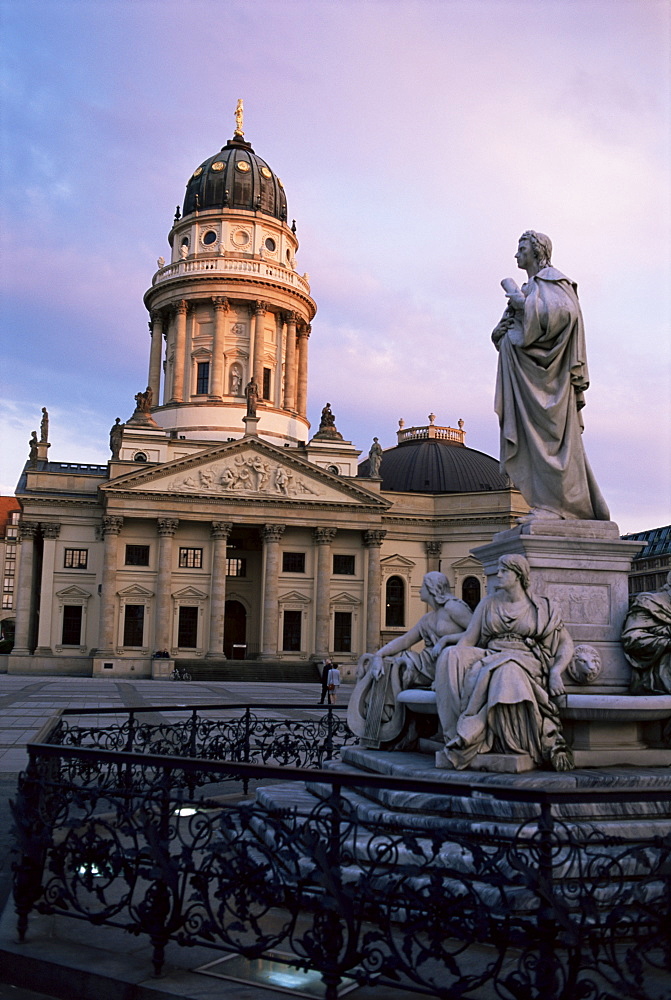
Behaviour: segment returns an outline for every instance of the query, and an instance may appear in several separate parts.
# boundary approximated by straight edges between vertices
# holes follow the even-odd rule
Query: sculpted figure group
[[[380,743],[397,739],[403,726],[403,710],[396,700],[400,691],[411,687],[434,688],[442,741],[442,766],[464,769],[472,765],[476,755],[490,753],[527,754],[535,764],[561,771],[573,767],[571,753],[563,737],[556,698],[564,693],[562,675],[573,659],[574,646],[556,608],[548,599],[532,593],[528,561],[520,555],[507,555],[500,559],[495,592],[481,601],[473,615],[464,603],[451,596],[444,574],[430,573],[425,576],[421,596],[433,608],[405,635],[393,640],[374,654],[364,654],[359,663],[360,678],[351,699],[348,722],[358,736],[370,735],[372,718],[384,692],[379,731]],[[424,648],[416,652],[410,648],[423,639]]]

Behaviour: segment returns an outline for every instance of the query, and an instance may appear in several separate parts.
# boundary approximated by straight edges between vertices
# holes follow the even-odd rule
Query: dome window
[[[203,170],[203,166],[198,166],[200,167],[197,167],[193,174],[193,177],[198,177],[202,174]]]
[[[247,161],[241,160],[236,163],[236,169],[243,173],[248,173],[251,169],[250,165]]]
[[[218,172],[223,170],[225,165],[223,161],[217,161],[212,164],[211,169],[213,171]]]
[[[266,166],[262,166],[261,168],[261,172],[263,176],[269,179],[272,177],[272,173],[268,167]]]
[[[134,456],[134,461],[137,462],[143,462],[143,463],[148,461],[147,456],[144,452],[137,452]]]
[[[265,241],[265,248],[270,252],[275,252],[277,246],[275,240],[268,236]]]
[[[211,245],[216,242],[217,238],[217,233],[213,230],[208,230],[203,236],[202,240],[204,245]]]
[[[250,235],[248,231],[238,230],[233,234],[232,239],[233,243],[238,247],[243,247],[248,245],[250,241]]]

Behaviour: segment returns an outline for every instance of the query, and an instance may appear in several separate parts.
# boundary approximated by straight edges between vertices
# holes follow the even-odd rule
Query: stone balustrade
[[[262,260],[246,260],[234,259],[218,256],[200,256],[167,264],[155,273],[152,283],[154,287],[168,280],[188,275],[204,274],[211,272],[222,274],[257,275],[263,278],[269,278],[282,284],[296,288],[309,296],[311,287],[305,277],[290,269]]]

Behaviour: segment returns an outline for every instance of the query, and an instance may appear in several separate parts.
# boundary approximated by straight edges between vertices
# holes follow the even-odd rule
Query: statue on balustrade
[[[624,622],[621,639],[626,658],[632,667],[631,693],[646,695],[671,695],[671,571],[660,591],[637,594],[631,597],[629,609]]]
[[[529,564],[523,556],[514,554],[500,558],[495,592],[480,602],[465,632],[456,645],[442,653],[436,665],[435,687],[437,707],[446,748],[438,753],[437,766],[466,770],[478,754],[492,753],[529,755],[536,766],[548,766],[560,772],[573,767],[572,754],[563,737],[556,698],[564,693],[562,674],[568,668],[574,653],[573,642],[561,619],[558,609],[549,599],[531,593]]]
[[[377,437],[373,437],[373,442],[369,451],[369,478],[380,478],[380,467],[383,455],[383,450],[379,442]]]
[[[526,520],[559,518],[609,520],[609,512],[591,471],[582,442],[584,395],[589,385],[583,321],[575,283],[551,265],[552,243],[546,235],[530,230],[520,236],[516,258],[518,267],[526,271],[528,279],[520,289],[511,277],[500,282],[509,301],[502,318],[491,335],[499,355],[495,405],[500,424],[500,464],[532,509]]]
[[[395,700],[399,692],[409,688],[431,689],[436,672],[436,662],[447,645],[455,643],[463,634],[471,619],[472,612],[464,602],[452,596],[447,578],[441,572],[431,572],[424,575],[420,598],[432,608],[406,633],[393,639],[374,653],[366,653],[360,658],[357,670],[357,684],[351,697],[348,709],[348,723],[353,732],[361,738],[365,745],[377,747],[382,743],[393,744],[401,738],[398,749],[408,748],[413,738],[403,733],[405,722],[405,708]],[[411,648],[421,642],[424,646],[416,650]]]

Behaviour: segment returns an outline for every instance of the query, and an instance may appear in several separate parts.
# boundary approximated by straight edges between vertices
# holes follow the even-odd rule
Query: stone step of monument
[[[480,823],[491,829],[515,831],[523,822],[531,822],[538,816],[539,808],[536,804],[502,799],[496,796],[496,790],[557,791],[589,791],[589,801],[560,804],[553,808],[554,815],[565,822],[594,823],[601,829],[631,838],[650,836],[651,830],[662,836],[671,830],[671,771],[666,768],[638,768],[629,767],[582,769],[569,772],[534,771],[518,774],[499,774],[482,772],[436,770],[432,756],[418,753],[367,750],[356,747],[345,747],[341,753],[341,761],[330,761],[325,768],[348,773],[354,771],[430,781],[463,786],[463,795],[450,792],[442,794],[357,786],[357,794],[380,808],[404,817],[442,816],[458,826]],[[659,800],[648,802],[620,802],[607,800],[607,792],[630,792],[653,791],[659,795]],[[308,786],[316,794],[325,795],[329,788],[315,783]]]

